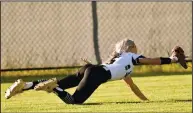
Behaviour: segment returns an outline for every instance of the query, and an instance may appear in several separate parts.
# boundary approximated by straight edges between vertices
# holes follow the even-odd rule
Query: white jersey
[[[116,58],[114,62],[111,64],[102,64],[105,66],[110,70],[111,74],[111,79],[109,80],[115,80],[122,79],[131,74],[133,70],[134,66],[134,63],[133,62],[138,58],[142,56],[143,55],[140,55],[132,53],[123,53],[119,56],[121,57]]]

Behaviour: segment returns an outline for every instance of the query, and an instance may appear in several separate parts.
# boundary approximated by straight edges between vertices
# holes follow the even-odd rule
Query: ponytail
[[[115,60],[116,57],[117,59],[120,55],[120,53],[118,53],[115,51],[111,54],[110,58],[106,61],[106,64],[112,64]]]

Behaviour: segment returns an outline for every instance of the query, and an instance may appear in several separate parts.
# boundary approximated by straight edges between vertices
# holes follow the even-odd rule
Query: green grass
[[[100,86],[86,102],[82,105],[68,105],[64,103],[53,93],[49,94],[45,92],[41,91],[38,92],[33,90],[27,91],[12,98],[7,101],[4,97],[4,93],[6,89],[12,84],[10,83],[1,83],[1,112],[108,112],[166,112],[192,112],[192,74],[187,74],[185,75],[159,76],[137,77],[133,78],[135,82],[139,87],[142,91],[150,100],[149,102],[144,102],[138,99],[122,80],[118,81],[109,82],[104,84]],[[66,90],[72,94],[76,88]]]

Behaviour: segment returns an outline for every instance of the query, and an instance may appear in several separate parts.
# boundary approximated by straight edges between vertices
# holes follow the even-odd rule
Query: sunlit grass
[[[133,78],[135,82],[142,91],[148,98],[151,101],[145,102],[139,100],[122,80],[118,81],[109,82],[104,84],[100,86],[86,102],[82,105],[68,105],[64,103],[53,93],[49,94],[45,92],[41,91],[38,92],[33,90],[27,91],[12,98],[7,101],[4,97],[4,92],[12,83],[1,83],[1,111],[4,112],[192,112],[192,77],[191,73],[186,75],[159,76],[143,77],[137,77]],[[76,88],[66,90],[72,94]]]

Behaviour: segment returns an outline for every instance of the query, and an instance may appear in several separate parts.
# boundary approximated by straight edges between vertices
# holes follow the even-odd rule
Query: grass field
[[[68,105],[64,103],[53,93],[49,94],[45,92],[41,91],[38,92],[31,90],[18,95],[8,100],[5,99],[4,96],[5,89],[12,83],[6,82],[1,83],[1,112],[192,112],[192,74],[186,74],[184,75],[159,76],[137,77],[132,78],[145,95],[149,98],[150,102],[144,102],[138,99],[122,80],[118,81],[109,82],[104,84],[100,86],[88,100],[82,105]],[[75,89],[74,88],[66,90],[72,94]]]

